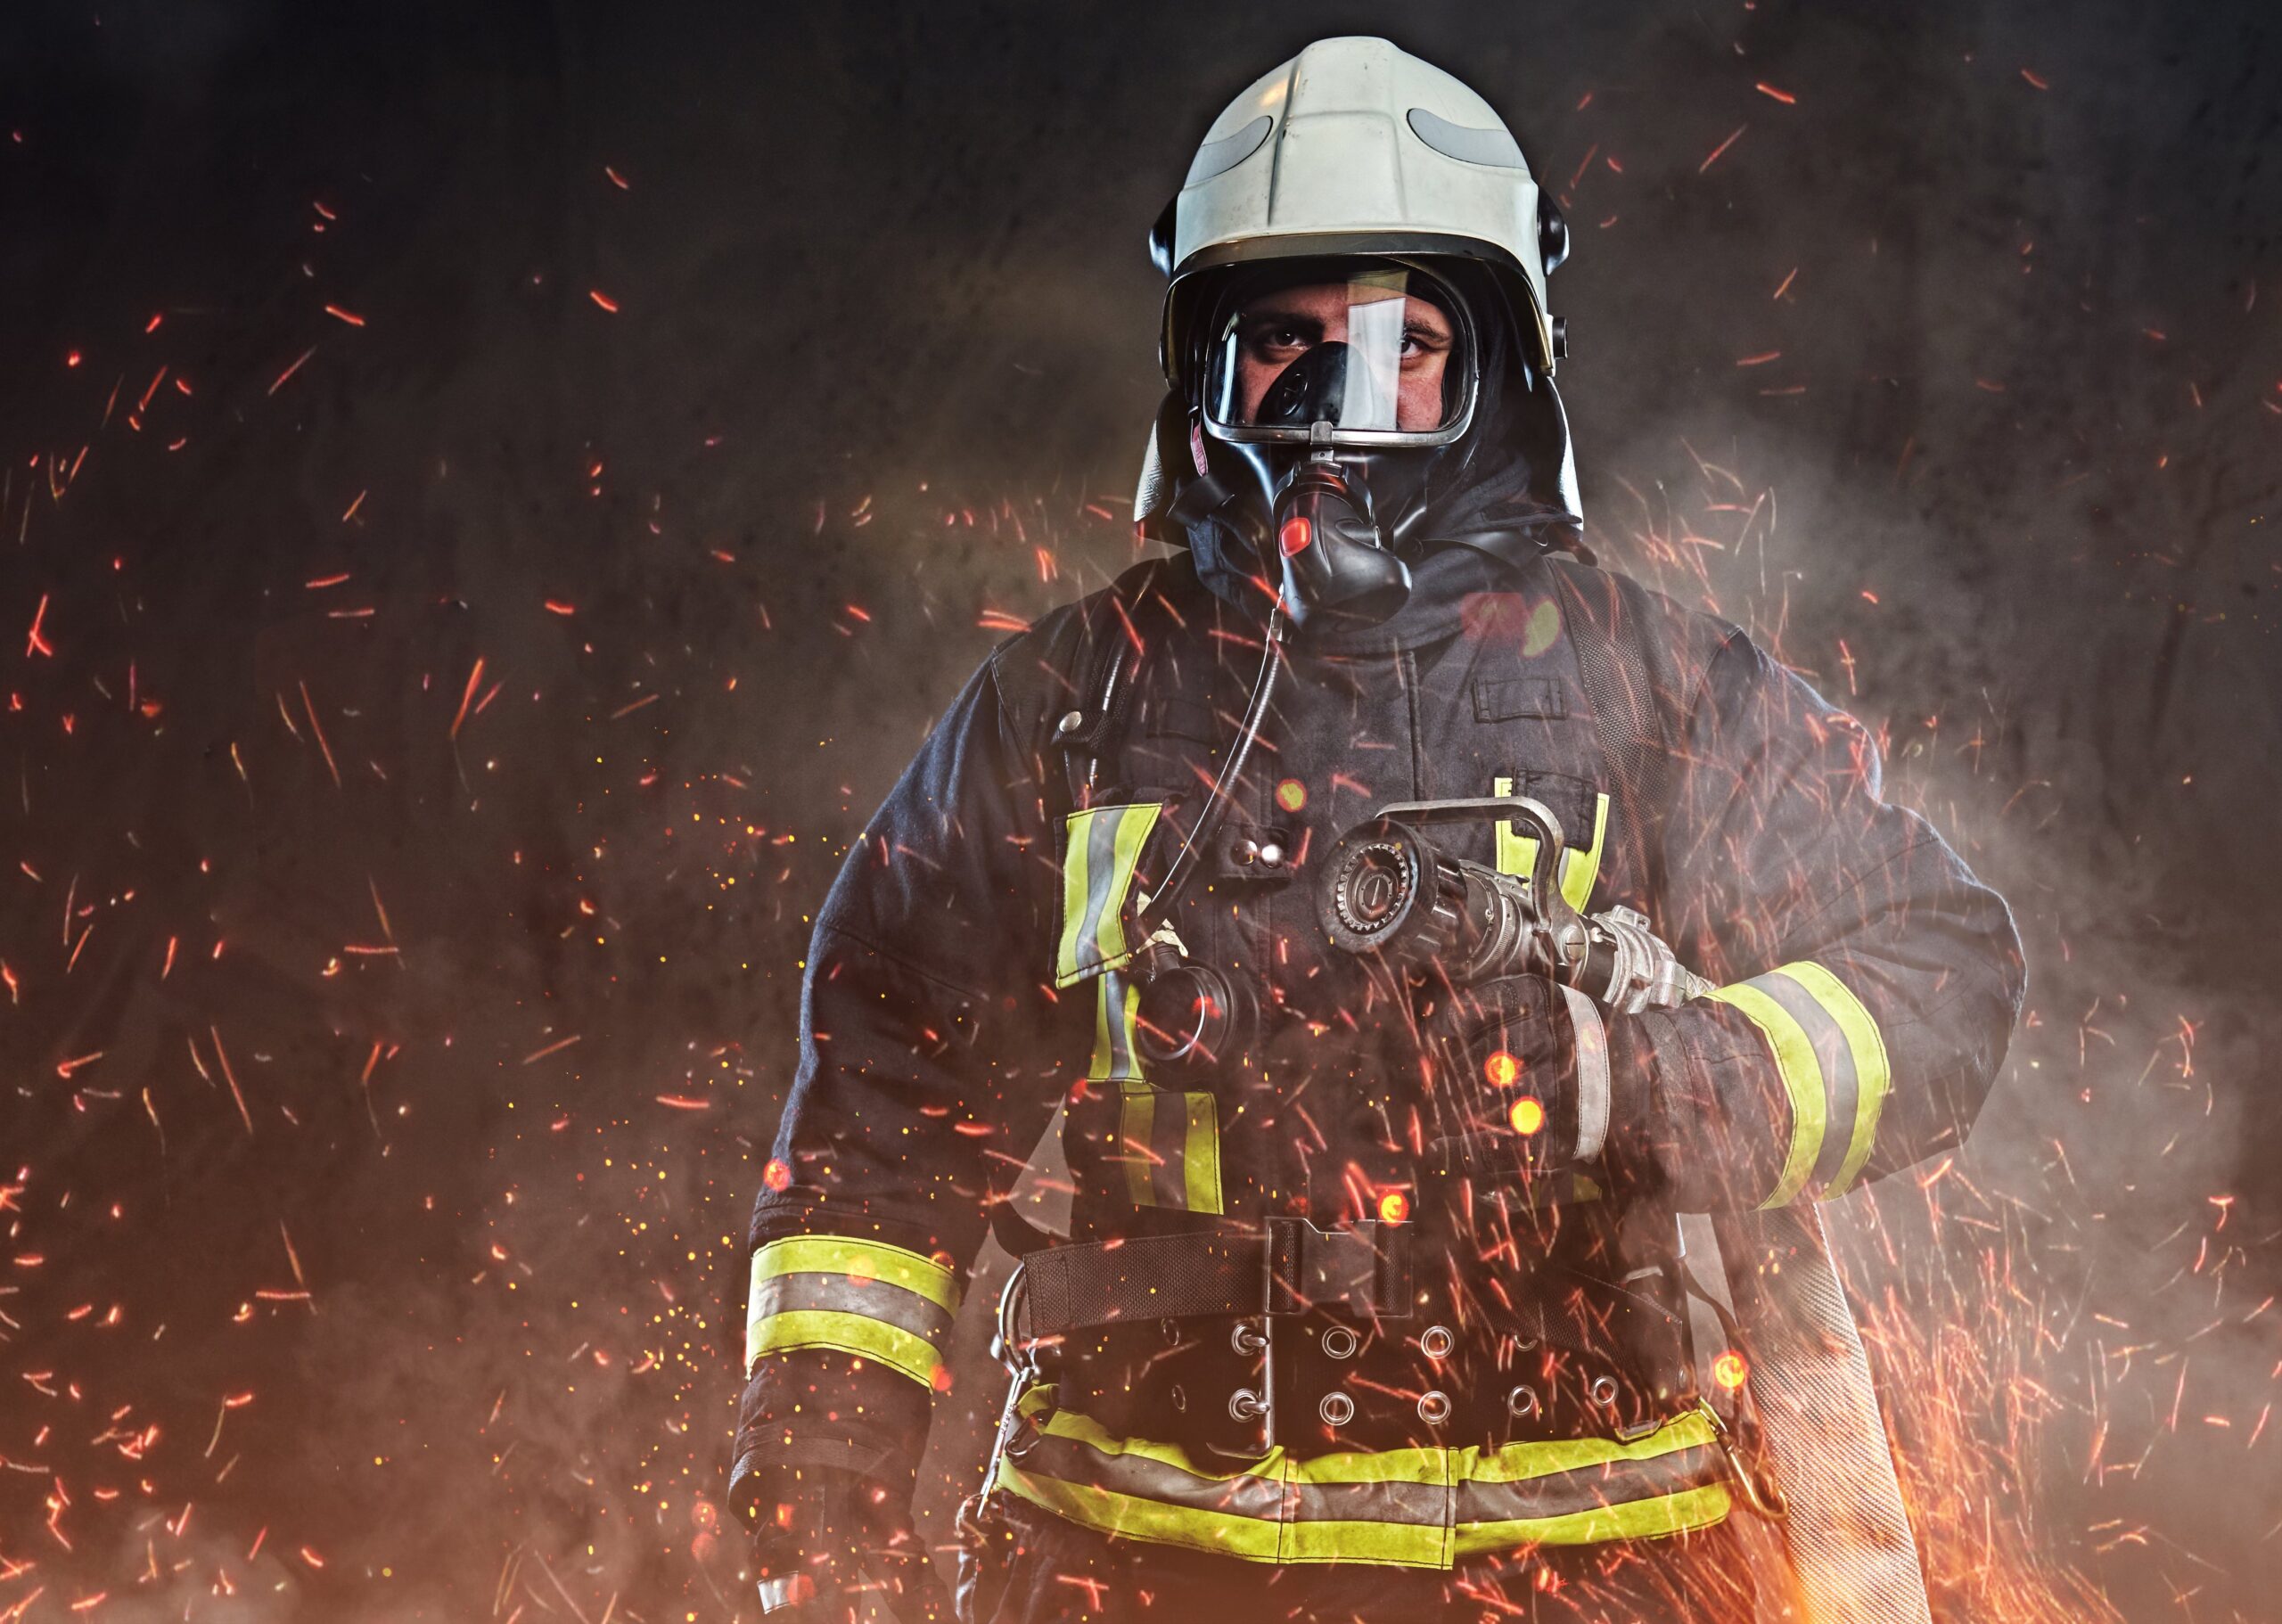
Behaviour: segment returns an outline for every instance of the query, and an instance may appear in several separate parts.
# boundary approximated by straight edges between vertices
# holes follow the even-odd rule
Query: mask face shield
[[[1478,388],[1477,348],[1466,304],[1446,282],[1416,266],[1380,256],[1287,261],[1233,276],[1219,294],[1203,332],[1203,414],[1210,433],[1235,445],[1310,444],[1358,448],[1428,447],[1446,445],[1464,435],[1473,413]],[[1329,424],[1328,441],[1315,431]]]

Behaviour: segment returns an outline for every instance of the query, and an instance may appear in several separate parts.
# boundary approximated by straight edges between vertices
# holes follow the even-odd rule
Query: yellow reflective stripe
[[[1063,924],[1055,952],[1055,987],[1065,988],[1088,976],[1120,967],[1133,954],[1125,939],[1124,908],[1140,853],[1162,809],[1162,802],[1088,808],[1067,815],[1063,879]]]
[[[1017,1409],[1047,1434],[1082,1442],[1104,1454],[1134,1456],[1222,1480],[1246,1476],[1309,1484],[1375,1483],[1516,1482],[1621,1460],[1646,1460],[1716,1442],[1717,1433],[1710,1417],[1701,1407],[1688,1410],[1632,1442],[1599,1437],[1511,1443],[1498,1449],[1408,1448],[1378,1451],[1342,1451],[1292,1462],[1280,1448],[1238,1469],[1213,1472],[1197,1467],[1180,1447],[1116,1437],[1082,1413],[1054,1407],[1055,1389],[1043,1383],[1027,1390]]]
[[[1046,1436],[1078,1443],[1103,1456],[1102,1480],[1083,1482],[1022,1465],[1018,1453],[999,1457],[994,1485],[1096,1531],[1261,1562],[1335,1562],[1448,1569],[1457,1557],[1531,1544],[1571,1545],[1664,1535],[1716,1524],[1731,1510],[1728,1488],[1718,1481],[1543,1518],[1455,1521],[1458,1495],[1470,1483],[1514,1483],[1624,1461],[1644,1461],[1715,1446],[1715,1430],[1703,1409],[1689,1411],[1630,1444],[1604,1438],[1514,1443],[1499,1450],[1407,1448],[1378,1452],[1343,1452],[1297,1462],[1280,1448],[1236,1471],[1201,1471],[1178,1447],[1113,1438],[1088,1416],[1054,1409],[1054,1389],[1041,1384],[1022,1394],[1016,1409]],[[1441,1505],[1432,1521],[1308,1517],[1309,1489],[1406,1484],[1441,1492],[1417,1507]],[[1150,1469],[1170,1470],[1184,1502],[1154,1498],[1129,1489],[1150,1480]],[[1216,1508],[1206,1502],[1279,1507],[1276,1517]],[[1145,1469],[1124,1474],[1124,1487],[1111,1487],[1129,1459]],[[1285,1490],[1277,1500],[1263,1501],[1260,1492],[1274,1485]]]
[[[1377,1565],[1445,1569],[1451,1565],[1451,1531],[1448,1527],[1380,1521],[1301,1520],[1284,1524],[1277,1560],[1286,1562],[1359,1562]]]
[[[1516,1482],[1622,1460],[1646,1460],[1713,1443],[1717,1436],[1710,1417],[1700,1408],[1682,1414],[1643,1437],[1628,1443],[1613,1439],[1588,1438],[1543,1440],[1512,1444],[1485,1455],[1477,1447],[1458,1453],[1473,1457],[1464,1471],[1453,1473],[1457,1480],[1473,1482]]]
[[[1188,1211],[1219,1216],[1223,1210],[1215,1099],[1209,1092],[1191,1092],[1185,1095],[1186,1118],[1184,1152],[1184,1181]]]
[[[1610,804],[1610,797],[1605,791],[1597,795],[1593,834],[1590,845],[1580,852],[1572,847],[1564,854],[1559,887],[1572,908],[1584,912],[1597,879],[1605,849]]]
[[[1711,1483],[1670,1495],[1543,1519],[1458,1524],[1455,1530],[1455,1555],[1464,1556],[1506,1549],[1520,1545],[1581,1545],[1619,1539],[1654,1538],[1711,1526],[1725,1520],[1732,1506],[1728,1490],[1725,1484]]]
[[[1155,1156],[1151,1142],[1154,1123],[1155,1091],[1145,1087],[1126,1089],[1121,1095],[1118,1154],[1124,1163],[1128,1196],[1136,1207],[1155,1205],[1151,1183]]]
[[[874,1359],[932,1388],[942,1361],[932,1343],[899,1328],[858,1315],[831,1311],[800,1310],[770,1315],[748,1329],[747,1366],[766,1354],[794,1349],[825,1348]]]
[[[932,1387],[960,1296],[952,1271],[925,1256],[885,1243],[841,1235],[782,1236],[752,1253],[745,1353],[747,1369],[766,1354],[798,1348],[827,1348],[874,1359]],[[917,1333],[932,1325],[940,1330],[940,1339]],[[819,1296],[833,1306],[818,1306]]]
[[[1591,895],[1603,860],[1611,800],[1605,791],[1597,795],[1592,841],[1583,850],[1572,846],[1564,850],[1559,870],[1559,887],[1571,906],[1583,912]],[[1535,865],[1538,843],[1534,837],[1519,835],[1509,820],[1499,820],[1495,826],[1495,865],[1499,873],[1528,878]],[[1493,780],[1493,794],[1503,797],[1514,794],[1514,779],[1502,775]]]
[[[1293,1464],[1287,1480],[1322,1485],[1371,1483],[1400,1483],[1447,1484],[1450,1476],[1448,1457],[1454,1452],[1439,1448],[1408,1448],[1378,1451],[1339,1451]]]
[[[1091,882],[1087,825],[1079,821],[1089,814],[1074,814],[1066,820],[1067,835],[1063,867],[1063,929],[1057,946],[1054,980],[1057,988],[1071,986],[1082,975],[1079,955]]]
[[[1245,1476],[1282,1481],[1283,1451],[1273,1450],[1254,1464],[1226,1472],[1209,1472],[1194,1464],[1186,1450],[1178,1446],[1115,1437],[1089,1417],[1077,1412],[1053,1408],[1056,1390],[1047,1383],[1030,1388],[1018,1405],[1018,1412],[1033,1422],[1044,1433],[1079,1442],[1109,1456],[1130,1456],[1168,1465],[1192,1475],[1225,1481]]]
[[[1891,1062],[1877,1023],[1853,992],[1829,970],[1814,961],[1801,961],[1781,967],[1783,972],[1801,985],[1838,1025],[1851,1053],[1856,1077],[1856,1098],[1849,1146],[1839,1170],[1824,1193],[1826,1198],[1843,1194],[1856,1181],[1871,1151],[1882,1108],[1891,1090]]]
[[[1215,1098],[1211,1093],[1162,1090],[1141,1082],[1127,1084],[1120,1092],[1118,1143],[1113,1159],[1122,1164],[1128,1198],[1133,1205],[1217,1215],[1224,1212]],[[1177,1150],[1170,1142],[1176,1134],[1179,1141]]]
[[[1145,1075],[1137,1046],[1139,987],[1113,972],[1098,977],[1094,1054],[1087,1074],[1089,1081],[1126,1081],[1141,1079]]]
[[[1820,1063],[1803,1029],[1773,997],[1747,982],[1718,988],[1705,996],[1740,1010],[1761,1032],[1775,1061],[1792,1105],[1791,1137],[1785,1164],[1772,1193],[1760,1205],[1764,1209],[1785,1205],[1797,1199],[1813,1169],[1824,1138],[1826,1114],[1825,1086]]]
[[[1162,810],[1160,803],[1121,808],[1116,830],[1114,849],[1114,885],[1104,906],[1096,933],[1096,944],[1103,964],[1115,965],[1130,956],[1125,939],[1122,908],[1143,845]]]
[[[1103,1533],[1260,1562],[1278,1561],[1283,1525],[1275,1521],[1168,1504],[1025,1472],[1010,1458],[1001,1455],[997,1485],[1078,1525]]]
[[[874,1279],[916,1293],[955,1315],[960,1296],[952,1271],[925,1256],[885,1243],[839,1235],[786,1236],[765,1244],[753,1254],[751,1277],[754,1284],[783,1275],[805,1272],[845,1275],[858,1282]]]
[[[1257,1562],[1340,1562],[1446,1569],[1457,1558],[1530,1545],[1571,1546],[1662,1536],[1713,1526],[1729,1515],[1732,1502],[1726,1484],[1713,1483],[1662,1497],[1547,1518],[1436,1527],[1367,1521],[1300,1521],[1286,1523],[1165,1503],[1024,1472],[1010,1458],[1001,1457],[996,1486],[1096,1532],[1220,1554]]]

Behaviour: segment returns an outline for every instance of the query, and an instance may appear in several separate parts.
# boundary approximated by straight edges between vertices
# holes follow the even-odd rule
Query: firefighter
[[[968,1267],[993,1227],[1022,1259],[1000,1314],[1014,1382],[981,1493],[961,1513],[963,1620],[1728,1620],[1754,1616],[1736,1518],[1780,1505],[1752,1460],[1748,1414],[1700,1378],[1677,1214],[1798,1213],[1962,1141],[1998,1070],[2023,988],[2007,909],[1920,817],[1884,801],[1873,739],[1740,632],[1591,562],[1554,372],[1566,344],[1545,297],[1566,232],[1498,114],[1458,80],[1378,39],[1322,40],[1247,88],[1211,126],[1151,244],[1170,281],[1162,349],[1168,386],[1136,508],[1170,551],[998,647],[951,704],[850,855],[819,915],[807,970],[800,1068],[758,1199],[734,1501],[750,1520],[765,1604],[804,1618],[948,1618],[908,1508]],[[1469,972],[1458,942],[1502,929],[1432,886],[1459,872],[1511,876],[1531,915],[1606,947],[1588,997],[1585,959],[1513,934],[1493,975]],[[1067,1235],[1036,1231],[1006,1202],[1057,1110],[1071,1206]],[[1355,843],[1391,807],[1450,860],[1388,864]],[[1409,961],[1357,945],[1399,907],[1421,922]]]

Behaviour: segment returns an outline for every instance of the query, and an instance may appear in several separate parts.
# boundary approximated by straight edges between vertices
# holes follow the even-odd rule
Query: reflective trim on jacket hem
[[[1580,1544],[1666,1535],[1719,1523],[1730,1509],[1724,1465],[1708,1416],[1692,1410],[1632,1443],[1595,1439],[1518,1443],[1490,1451],[1477,1447],[1341,1453],[1297,1461],[1279,1449],[1230,1472],[1200,1469],[1177,1447],[1111,1437],[1086,1416],[1050,1409],[1050,1388],[1025,1393],[1019,1408],[1036,1430],[1033,1440],[1000,1456],[995,1486],[1096,1532],[1266,1562],[1342,1562],[1441,1569],[1461,1557],[1534,1544]]]

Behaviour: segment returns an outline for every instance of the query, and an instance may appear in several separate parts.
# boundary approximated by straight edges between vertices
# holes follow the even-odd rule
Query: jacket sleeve
[[[1082,1001],[1050,990],[1057,857],[1038,759],[1004,701],[997,663],[1025,647],[1017,638],[971,679],[851,849],[818,915],[805,972],[799,1066],[753,1215],[744,1395],[732,1476],[732,1502],[749,1513],[775,1467],[843,1469],[907,1491],[923,1448],[932,1394],[948,1390],[949,1336],[966,1270],[982,1241],[991,1193],[1013,1183],[1058,1099],[1056,1057],[1086,1042]]]
[[[1663,839],[1666,932],[1686,964],[1721,985],[1681,1008],[1638,1016],[1624,1037],[1646,1089],[1638,1130],[1676,1206],[1687,1211],[1831,1197],[1961,1144],[1999,1070],[2023,994],[2023,960],[2010,912],[1921,816],[1882,800],[1880,754],[1864,728],[1737,632],[1731,631],[1710,662],[1687,721]]]

